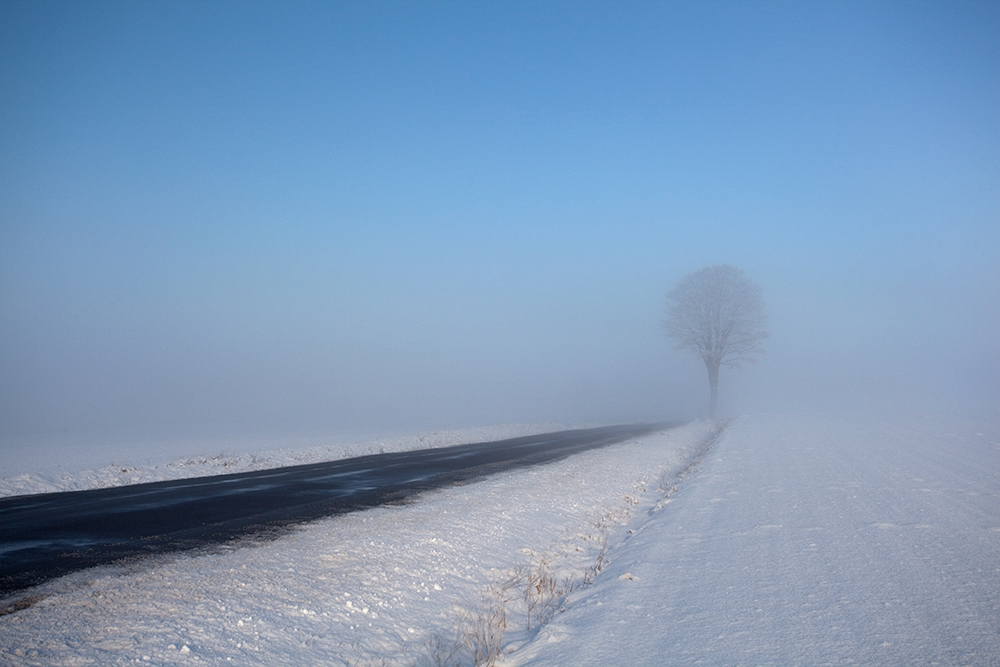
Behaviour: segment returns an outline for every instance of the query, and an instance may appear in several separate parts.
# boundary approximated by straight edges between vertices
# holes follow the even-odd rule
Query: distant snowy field
[[[361,439],[356,441],[328,436],[304,436],[269,439],[238,438],[142,440],[78,440],[57,436],[39,442],[19,441],[4,442],[0,450],[0,497],[51,492],[83,490],[212,475],[235,473],[320,462],[373,454],[494,441],[521,436],[577,428],[558,424],[512,424],[477,428],[446,430],[384,438]],[[95,460],[102,461],[101,467],[92,467]]]
[[[424,494],[414,504],[373,509],[316,522],[278,540],[77,573],[31,591],[32,606],[0,617],[0,665],[240,664],[379,665],[435,664],[447,657],[470,665],[476,648],[466,640],[496,605],[497,595],[517,596],[531,573],[541,583],[554,582],[553,596],[542,590],[532,608],[510,604],[505,646],[539,619],[555,613],[564,587],[581,585],[596,574],[606,544],[636,512],[649,512],[712,431],[710,424],[696,423],[581,454],[553,464],[496,475],[483,481]],[[483,431],[483,440],[523,434],[522,428]],[[441,436],[433,442],[469,437]],[[160,465],[149,474],[164,474]]]

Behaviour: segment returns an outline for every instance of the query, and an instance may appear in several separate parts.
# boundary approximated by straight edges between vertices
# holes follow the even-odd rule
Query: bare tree
[[[745,276],[742,270],[728,265],[716,265],[689,274],[680,280],[667,296],[667,318],[664,324],[667,335],[676,342],[676,349],[691,350],[703,360],[708,372],[710,387],[710,417],[715,419],[717,403],[719,366],[724,365],[739,368],[743,362],[753,362],[755,355],[764,352],[760,342],[769,336],[763,327],[766,321],[760,287]]]

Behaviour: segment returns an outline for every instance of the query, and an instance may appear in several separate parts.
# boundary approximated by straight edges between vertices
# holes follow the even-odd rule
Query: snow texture
[[[579,591],[567,601],[567,610],[542,629],[530,644],[505,657],[504,666],[579,665],[1000,665],[1000,446],[996,425],[913,422],[906,424],[851,424],[814,418],[754,418],[741,420],[720,439],[694,479],[612,553],[613,561],[592,586]]]
[[[619,524],[662,497],[657,489],[696,452],[711,430],[709,424],[695,423],[530,469],[496,475],[482,482],[426,493],[413,504],[378,508],[312,523],[291,534],[269,542],[234,545],[195,555],[179,555],[77,573],[34,589],[6,603],[7,610],[24,607],[0,617],[0,665],[167,664],[314,665],[431,664],[449,655],[468,664],[474,650],[463,640],[489,600],[489,587],[521,573],[545,571],[556,581],[580,583],[595,572],[607,536]],[[510,607],[510,638],[527,635],[527,610]],[[557,611],[542,604],[533,615]]]
[[[496,665],[523,667],[549,665],[1000,665],[1000,423],[996,420],[841,421],[813,416],[762,416],[738,419],[694,467],[714,431],[701,422],[545,465],[425,494],[412,505],[384,507],[316,522],[279,539],[80,572],[8,600],[0,622],[0,665],[238,664],[243,665],[471,665],[487,619],[501,613],[506,631],[491,636],[502,647]],[[527,582],[550,583],[528,610]]]

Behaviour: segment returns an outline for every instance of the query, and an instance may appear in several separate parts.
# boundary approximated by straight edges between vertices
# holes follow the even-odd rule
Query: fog
[[[769,316],[767,354],[745,370],[722,370],[720,413],[826,411],[995,412],[1000,402],[1000,15],[994,4],[867,3],[395,4],[3,3],[0,19],[0,433],[8,441],[71,435],[153,438],[178,434],[380,433],[511,423],[591,424],[696,417],[707,411],[708,383],[702,362],[675,350],[662,332],[666,292],[686,273],[720,262],[740,267],[763,288]]]

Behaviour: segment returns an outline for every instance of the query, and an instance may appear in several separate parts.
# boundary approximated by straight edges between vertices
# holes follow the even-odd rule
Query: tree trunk
[[[719,362],[705,361],[709,377],[710,389],[710,395],[709,418],[714,420],[716,415],[718,388],[718,384]]]

